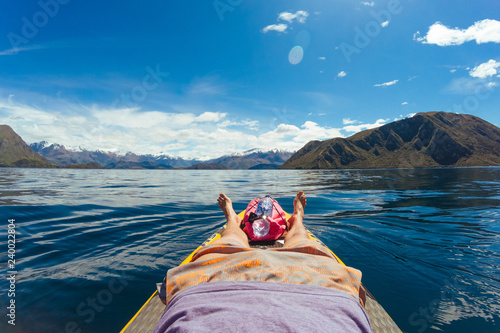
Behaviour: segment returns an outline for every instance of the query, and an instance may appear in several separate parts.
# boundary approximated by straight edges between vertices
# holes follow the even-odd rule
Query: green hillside
[[[393,168],[490,166],[500,166],[500,129],[493,125],[477,117],[470,115],[441,112],[418,113],[414,117],[390,123],[381,127],[360,132],[348,138],[336,138],[324,141],[312,141],[307,144],[282,165],[281,169],[314,169]]]

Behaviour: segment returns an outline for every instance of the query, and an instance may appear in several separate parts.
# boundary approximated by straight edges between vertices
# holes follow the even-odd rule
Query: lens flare
[[[289,61],[292,65],[296,65],[302,61],[303,57],[303,48],[300,46],[295,46],[290,50],[289,54],[288,59],[289,57]]]

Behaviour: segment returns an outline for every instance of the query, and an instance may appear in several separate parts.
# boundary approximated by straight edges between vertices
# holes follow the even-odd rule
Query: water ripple
[[[0,175],[0,210],[3,217],[17,219],[16,268],[18,272],[17,293],[19,320],[18,332],[30,331],[30,322],[36,322],[40,332],[63,331],[66,322],[75,321],[83,332],[119,331],[149,295],[168,269],[176,265],[224,222],[215,200],[219,193],[224,192],[232,197],[236,211],[244,209],[251,198],[268,194],[277,198],[285,210],[291,212],[293,196],[298,189],[305,190],[309,196],[305,221],[310,229],[348,264],[363,271],[363,281],[405,332],[495,332],[500,322],[500,168],[472,168],[466,169],[395,170],[214,171],[192,170],[74,170],[2,169]],[[90,323],[77,310],[78,306],[108,289],[111,282],[123,287]],[[4,310],[7,298],[1,297],[0,306]],[[0,288],[5,289],[6,279],[1,279]],[[0,246],[6,246],[6,240],[0,240]]]

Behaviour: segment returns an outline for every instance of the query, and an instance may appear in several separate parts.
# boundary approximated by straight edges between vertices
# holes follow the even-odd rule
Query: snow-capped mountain
[[[99,150],[95,151],[90,151],[81,148],[77,150],[69,149],[62,145],[54,143],[52,145],[44,141],[31,144],[30,147],[51,162],[60,165],[87,163],[96,163],[107,168],[146,168],[150,169],[165,168],[188,167],[201,161],[194,160],[187,160],[180,158],[170,156],[166,154],[158,155],[139,155],[129,152],[125,154],[120,154],[113,152],[108,152]]]
[[[288,152],[276,149],[265,151],[263,149],[256,148],[240,153],[228,155],[207,161],[209,163],[215,163],[224,165],[234,169],[276,169],[282,165],[285,161],[293,155],[293,152]]]
[[[77,149],[71,148],[55,143],[42,142],[32,143],[30,147],[49,161],[56,164],[64,166],[71,164],[90,163],[96,163],[107,168],[119,168],[123,169],[136,168],[158,169],[159,168],[187,168],[198,164],[203,163],[199,168],[204,168],[203,165],[210,165],[213,169],[215,163],[233,169],[275,169],[282,165],[294,153],[276,149],[268,150],[257,148],[205,161],[190,159],[185,159],[178,157],[174,157],[164,153],[154,155],[150,154],[140,155],[129,152],[125,154],[121,154],[114,152],[108,152],[99,150],[95,151],[90,151],[80,147]]]

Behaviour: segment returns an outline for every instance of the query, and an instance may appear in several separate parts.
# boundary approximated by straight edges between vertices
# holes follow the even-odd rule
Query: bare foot
[[[307,202],[307,198],[304,193],[303,191],[299,191],[294,199],[294,210],[293,215],[297,214],[304,215],[304,210]]]
[[[296,220],[300,220],[301,224],[304,216],[304,209],[306,205],[307,199],[307,197],[305,196],[303,191],[299,191],[294,199],[293,203],[294,205],[294,211],[292,215],[288,220],[288,230],[292,230],[291,229],[294,225]]]
[[[226,218],[227,222],[226,228],[222,233],[220,240],[223,241],[230,239],[234,240],[238,242],[244,247],[250,247],[248,242],[248,238],[246,234],[240,227],[242,220],[235,212],[232,205],[232,202],[225,194],[221,193],[218,198],[217,201]]]
[[[309,239],[307,231],[303,223],[304,211],[306,204],[307,199],[303,191],[299,191],[294,199],[294,211],[292,216],[288,219],[289,229],[285,237],[284,247],[289,247],[293,246],[297,242]]]
[[[218,198],[217,201],[219,205],[219,206],[224,213],[225,217],[229,220],[229,217],[236,214],[233,208],[231,199],[230,199],[223,193],[221,193]]]

